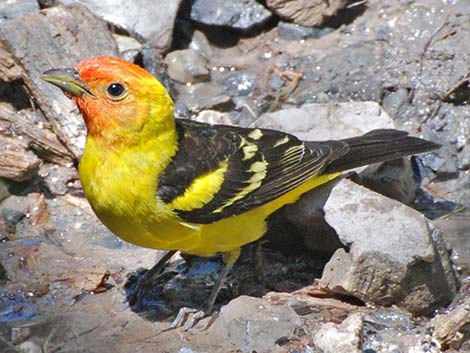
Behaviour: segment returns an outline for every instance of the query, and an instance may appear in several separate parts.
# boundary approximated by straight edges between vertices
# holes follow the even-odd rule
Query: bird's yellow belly
[[[117,217],[114,213],[96,211],[98,218],[115,234],[126,241],[139,246],[163,250],[179,250],[185,253],[201,256],[211,256],[219,253],[231,251],[260,238],[266,232],[266,214],[252,211],[235,217],[231,217],[211,224],[198,224],[174,221],[170,219],[149,221],[150,217],[145,221],[135,221],[135,218],[125,217]]]
[[[210,256],[220,253],[231,251],[256,240],[263,236],[266,231],[266,218],[275,211],[286,204],[294,202],[304,193],[337,177],[338,173],[313,178],[297,188],[275,200],[262,206],[237,216],[227,218],[211,224],[197,224],[178,221],[173,218],[159,218],[150,213],[140,217],[136,217],[131,215],[121,216],[111,213],[97,211],[97,215],[107,227],[124,240],[139,246],[164,250],[179,250],[185,253],[201,256]]]

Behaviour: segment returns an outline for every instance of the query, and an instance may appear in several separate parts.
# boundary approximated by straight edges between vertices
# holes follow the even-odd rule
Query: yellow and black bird
[[[405,132],[394,130],[376,130],[358,137],[335,141],[302,141],[294,136],[279,131],[207,124],[174,118],[172,100],[162,85],[150,74],[138,66],[113,57],[97,57],[80,62],[75,69],[56,69],[45,72],[42,79],[57,86],[76,102],[85,120],[88,132],[85,150],[79,166],[79,174],[86,196],[99,219],[113,232],[124,240],[145,247],[171,251],[148,273],[149,277],[162,269],[164,263],[174,251],[201,256],[222,255],[226,265],[212,291],[207,310],[211,311],[221,285],[240,253],[240,247],[261,238],[266,231],[266,218],[284,205],[294,202],[304,193],[337,177],[343,171],[360,166],[433,150],[439,147],[436,143],[409,136]]]

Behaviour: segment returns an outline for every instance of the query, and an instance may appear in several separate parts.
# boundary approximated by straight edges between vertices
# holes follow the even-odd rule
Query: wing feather
[[[294,136],[273,130],[240,128],[232,126],[212,125],[176,119],[179,136],[179,151],[159,179],[157,195],[165,202],[172,203],[176,198],[178,202],[173,204],[175,213],[184,221],[203,224],[212,223],[224,218],[237,215],[269,202],[293,189],[320,172],[330,162],[347,152],[347,145],[343,143],[304,143]],[[207,194],[201,202],[194,202],[191,192],[195,184],[200,186],[202,177],[211,181],[211,173],[221,173],[221,166],[225,162],[223,180],[218,187],[207,188]],[[188,209],[188,204],[193,205],[193,209]],[[184,202],[186,196],[189,202]]]

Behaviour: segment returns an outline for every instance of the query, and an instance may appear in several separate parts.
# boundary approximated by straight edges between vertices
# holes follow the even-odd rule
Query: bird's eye
[[[108,86],[106,91],[108,96],[112,99],[120,99],[124,97],[127,92],[126,88],[120,83],[113,83]]]

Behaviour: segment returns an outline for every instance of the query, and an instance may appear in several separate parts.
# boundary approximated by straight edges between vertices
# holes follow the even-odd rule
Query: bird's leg
[[[222,254],[222,258],[225,264],[217,279],[209,297],[206,310],[204,311],[185,307],[181,308],[177,316],[171,325],[172,328],[176,328],[184,324],[185,330],[191,329],[199,320],[212,313],[214,304],[217,298],[219,292],[227,276],[240,254],[240,248]]]
[[[171,251],[167,251],[150,270],[147,271],[144,276],[146,278],[144,279],[145,283],[151,284],[156,278],[163,270],[168,260],[177,252],[173,250]]]
[[[263,284],[264,282],[264,270],[263,272],[264,255],[262,245],[265,242],[258,241],[255,246],[254,250],[252,253],[252,258],[253,268],[252,272],[255,279],[258,283]]]
[[[237,249],[230,252],[223,253],[222,258],[225,264],[225,265],[218,277],[209,297],[207,306],[206,311],[209,315],[212,312],[214,304],[220,290],[223,285],[226,278],[228,274],[231,270],[234,264],[238,258],[240,254],[240,248]]]

